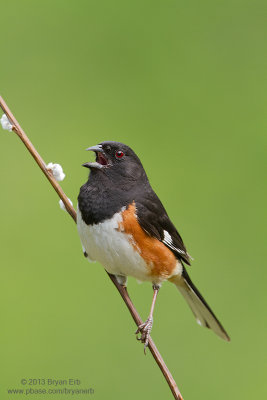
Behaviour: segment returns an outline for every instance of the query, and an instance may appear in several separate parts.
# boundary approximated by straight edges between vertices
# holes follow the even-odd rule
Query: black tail
[[[184,297],[191,309],[196,318],[198,323],[202,326],[209,328],[215,332],[218,336],[225,340],[230,341],[230,338],[219,321],[218,320],[198,290],[191,280],[187,272],[184,267],[182,278],[175,280],[174,282],[176,286]]]

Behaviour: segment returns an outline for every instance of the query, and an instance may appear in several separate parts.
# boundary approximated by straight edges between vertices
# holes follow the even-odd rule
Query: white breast
[[[117,275],[132,276],[141,281],[151,280],[146,264],[138,251],[132,246],[133,240],[132,236],[118,230],[119,225],[122,221],[121,212],[117,213],[110,219],[98,224],[88,225],[83,221],[79,208],[77,209],[77,226],[83,247],[91,260],[95,260],[101,263],[109,273]]]

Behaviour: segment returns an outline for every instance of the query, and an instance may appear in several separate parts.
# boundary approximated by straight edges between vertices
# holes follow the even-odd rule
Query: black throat
[[[137,194],[143,192],[144,188],[148,182],[147,178],[145,174],[137,180],[122,179],[122,177],[118,177],[117,181],[111,180],[109,176],[104,172],[106,171],[92,169],[87,182],[80,188],[80,192],[78,198],[78,204],[83,220],[87,225],[96,224],[112,218],[114,214],[120,211],[122,207],[126,207],[134,201]]]

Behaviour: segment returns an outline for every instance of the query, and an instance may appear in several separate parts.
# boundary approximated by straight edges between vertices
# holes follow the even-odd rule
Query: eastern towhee
[[[161,202],[151,187],[144,169],[139,159],[132,149],[120,142],[105,142],[87,149],[95,152],[97,161],[82,164],[90,170],[88,181],[81,187],[78,200],[77,225],[83,248],[84,254],[89,260],[95,260],[101,263],[108,272],[116,276],[120,284],[126,285],[128,275],[134,277],[140,281],[148,281],[152,282],[154,292],[152,304],[149,316],[145,323],[139,326],[137,332],[141,334],[140,340],[147,346],[149,337],[153,322],[153,311],[157,295],[162,282],[167,280],[174,283],[184,297],[200,325],[212,329],[217,335],[226,340],[230,340],[229,336],[191,280],[185,268],[184,263],[190,265],[190,257],[180,236],[167,214]]]

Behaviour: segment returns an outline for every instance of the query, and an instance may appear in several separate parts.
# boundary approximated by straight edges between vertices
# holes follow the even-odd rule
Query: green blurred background
[[[80,166],[93,157],[83,150],[104,140],[121,141],[131,146],[140,157],[155,189],[195,260],[189,270],[191,276],[231,336],[232,342],[226,343],[207,330],[198,327],[189,309],[175,287],[166,282],[158,298],[152,336],[186,399],[263,399],[266,386],[266,305],[264,296],[266,268],[263,252],[266,236],[263,223],[265,205],[264,196],[264,154],[266,142],[266,1],[189,1],[108,1],[11,0],[1,4],[1,39],[0,88],[1,94],[46,162],[56,162],[63,165],[66,177],[61,186],[75,203],[79,188],[86,180],[88,171]],[[143,348],[134,336],[135,326],[121,299],[100,265],[90,264],[84,259],[75,225],[66,213],[60,210],[57,196],[15,134],[2,131],[0,137],[1,229],[0,352],[1,356],[0,399],[30,398],[24,395],[7,395],[7,389],[22,388],[21,378],[80,378],[82,388],[94,387],[95,395],[32,395],[31,398],[80,399],[92,397],[96,399],[172,399],[171,393],[151,355],[143,356]],[[139,284],[133,279],[129,279],[129,292],[142,317],[147,317],[152,295],[150,283]]]

